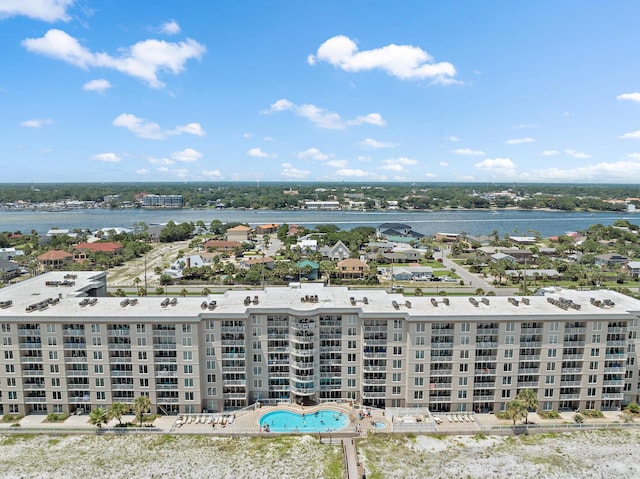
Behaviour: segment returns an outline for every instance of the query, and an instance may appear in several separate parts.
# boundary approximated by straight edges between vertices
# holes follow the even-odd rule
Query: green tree
[[[150,399],[146,396],[140,396],[134,400],[133,405],[133,409],[136,419],[139,423],[139,426],[142,427],[143,418],[145,413],[149,411],[151,407],[151,403]]]
[[[517,420],[520,420],[526,417],[527,409],[523,401],[518,399],[514,399],[506,404],[504,414],[508,419],[513,421],[513,425],[515,426]]]
[[[99,428],[108,421],[107,411],[103,408],[99,407],[92,410],[89,416],[89,423],[98,427]]]
[[[117,402],[112,404],[109,408],[107,412],[107,419],[117,419],[119,424],[119,425],[123,425],[121,421],[124,414],[126,414],[129,410],[129,406],[122,403]]]
[[[521,401],[525,405],[526,409],[525,418],[525,423],[528,424],[528,412],[531,410],[537,410],[538,404],[538,397],[536,392],[532,389],[524,389],[519,391],[517,395],[517,399]]]

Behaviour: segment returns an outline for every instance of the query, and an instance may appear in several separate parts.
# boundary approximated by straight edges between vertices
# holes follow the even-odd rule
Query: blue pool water
[[[311,433],[336,431],[345,428],[349,424],[349,420],[347,416],[339,411],[329,410],[321,410],[313,413],[300,414],[288,411],[275,411],[267,413],[261,417],[259,423],[261,428],[268,426],[270,432],[298,432],[303,433],[307,432]]]

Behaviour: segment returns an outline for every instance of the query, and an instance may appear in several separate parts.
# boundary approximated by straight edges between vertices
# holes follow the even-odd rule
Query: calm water
[[[132,228],[135,223],[143,222],[149,225],[166,223],[171,220],[177,222],[202,220],[206,225],[216,219],[224,223],[234,221],[245,222],[253,226],[266,223],[279,223],[298,224],[310,227],[320,224],[337,224],[343,231],[359,226],[375,226],[387,222],[400,222],[410,225],[416,231],[430,236],[438,232],[465,233],[472,236],[487,235],[496,229],[501,237],[504,233],[526,235],[535,230],[544,236],[564,234],[568,231],[584,230],[593,224],[611,225],[616,219],[627,219],[633,223],[640,222],[640,215],[628,214],[577,212],[522,211],[510,210],[490,211],[380,212],[346,211],[222,210],[193,210],[95,209],[56,212],[10,211],[0,211],[0,231],[17,231],[28,232],[35,230],[42,234],[55,227],[65,229],[77,228],[95,230],[106,227],[117,227]]]
[[[317,412],[303,415],[288,411],[274,411],[266,414],[261,417],[259,422],[260,426],[268,425],[271,432],[322,432],[339,430],[345,428],[349,422],[348,417],[338,411],[328,410],[321,410]]]

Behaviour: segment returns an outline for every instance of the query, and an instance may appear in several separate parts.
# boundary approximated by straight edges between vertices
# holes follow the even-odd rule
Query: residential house
[[[341,241],[339,240],[332,246],[324,246],[320,248],[320,252],[323,259],[333,261],[340,261],[344,259],[349,258],[351,255],[349,248]]]
[[[503,260],[514,263],[516,263],[516,258],[510,255],[503,253],[499,252],[494,254],[490,257],[492,262],[497,262]]]
[[[395,267],[389,273],[392,279],[400,281],[429,281],[433,276],[433,270],[431,267],[421,266],[408,266],[404,267]]]
[[[14,261],[6,260],[0,260],[0,281],[8,281],[14,278],[20,274],[20,267],[18,263]]]
[[[297,262],[296,266],[299,272],[299,278],[305,278],[311,281],[319,279],[319,263],[313,261],[307,260],[304,260]],[[309,270],[305,274],[304,270]]]
[[[61,269],[68,265],[73,259],[73,255],[65,251],[59,250],[51,250],[38,256],[37,258],[41,266],[44,270]]]
[[[527,269],[510,269],[505,271],[505,276],[509,277],[513,281],[520,279],[526,276],[527,280],[531,279],[533,281],[549,280],[550,279],[555,280],[559,278],[560,274],[557,270],[553,269],[535,269],[529,268]]]
[[[316,252],[317,250],[317,240],[313,239],[300,239],[295,246],[303,253],[310,252]]]
[[[260,235],[276,233],[280,225],[276,224],[264,224],[255,227],[255,234]]]
[[[336,266],[337,274],[342,278],[363,278],[368,269],[368,265],[365,262],[355,258],[347,258],[337,263],[337,268]]]
[[[456,242],[460,240],[460,234],[454,233],[447,233],[439,232],[434,235],[434,239],[437,241],[444,242]]]
[[[257,257],[259,258],[244,259],[239,263],[239,267],[246,269],[248,269],[256,265],[264,265],[265,268],[269,269],[273,269],[275,265],[275,260],[270,257]]]
[[[203,258],[199,255],[190,255],[177,260],[168,268],[163,271],[163,274],[169,275],[174,279],[178,279],[182,278],[184,269],[187,268],[198,268],[204,266],[204,262]]]
[[[531,245],[536,243],[536,238],[532,236],[510,236],[509,239],[511,242],[523,245]]]
[[[627,257],[616,253],[606,253],[594,257],[594,263],[596,266],[607,267],[611,267],[617,265],[624,265],[629,261]]]
[[[640,262],[636,261],[629,261],[626,265],[625,267],[631,278],[636,279],[640,278]]]
[[[234,227],[227,229],[226,233],[227,237],[227,240],[232,241],[245,242],[248,240],[251,229],[250,227],[243,225],[239,225]]]
[[[413,231],[411,227],[407,225],[399,223],[383,223],[376,228],[376,233],[378,237],[383,237],[390,241],[401,243],[406,243],[418,240],[424,236],[423,234]]]
[[[5,248],[0,248],[0,260],[13,260],[18,256],[23,256],[24,252],[21,250],[16,250],[16,248],[12,247],[7,247]]]
[[[202,246],[208,251],[232,253],[234,252],[236,248],[242,247],[241,243],[237,241],[219,240],[207,240]]]
[[[81,262],[89,258],[89,253],[103,253],[109,255],[121,254],[124,248],[122,244],[114,242],[95,242],[93,243],[81,243],[75,246],[74,247],[74,260]]]

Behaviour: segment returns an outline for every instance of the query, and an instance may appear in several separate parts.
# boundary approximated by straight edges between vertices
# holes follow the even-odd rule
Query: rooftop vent
[[[259,303],[259,299],[257,295],[255,295],[253,299],[253,304],[256,305]]]
[[[399,309],[399,305],[397,301],[393,299],[392,304],[395,310]]]
[[[173,306],[177,305],[178,301],[175,297],[170,300],[170,305]]]
[[[521,301],[523,304],[528,305],[530,304],[530,302],[529,298],[522,298]]]
[[[485,297],[481,298],[482,303],[486,305],[489,305],[490,303],[489,299]],[[528,303],[529,302],[525,303],[528,304]]]
[[[125,306],[129,305],[129,299],[125,299],[121,301],[120,304],[121,307],[125,307]]]
[[[405,303],[405,305],[407,308],[411,308],[411,306],[412,306],[410,301],[408,299]]]
[[[211,310],[215,309],[217,305],[217,303],[214,299],[214,301],[210,301],[208,305],[208,309]]]
[[[133,298],[129,299],[129,305],[133,306],[137,304],[138,303],[138,299],[136,298]]]
[[[512,297],[509,297],[508,300],[512,305],[517,306],[519,305],[519,301]]]
[[[1,309],[5,309],[11,307],[13,303],[12,300],[8,300],[4,301],[0,301],[0,307]]]
[[[350,302],[352,306],[355,306],[356,302],[355,297],[350,297]]]
[[[368,304],[369,303],[368,299],[369,298],[365,296],[362,300],[364,304]]]
[[[451,305],[450,304],[450,302],[449,298],[444,297],[442,302],[447,306]]]
[[[169,298],[165,298],[161,303],[161,307],[167,307],[170,303],[171,300]]]
[[[244,305],[247,306],[251,303],[251,298],[250,296],[246,296],[244,300]]]
[[[477,307],[479,306],[479,302],[474,298],[473,297],[469,297],[469,301],[473,306]]]
[[[435,307],[439,306],[438,305],[438,301],[435,298],[431,298],[431,304]]]

